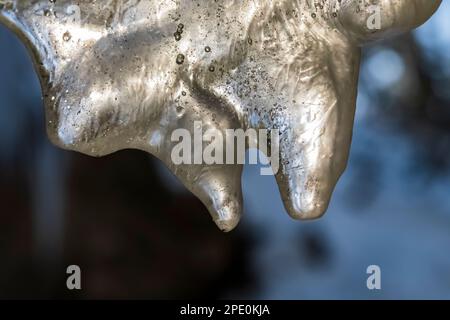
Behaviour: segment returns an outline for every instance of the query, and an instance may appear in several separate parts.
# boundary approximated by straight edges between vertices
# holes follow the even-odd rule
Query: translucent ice
[[[325,212],[335,185],[346,166],[352,133],[360,57],[360,46],[366,42],[409,30],[425,22],[439,6],[440,0],[186,0],[113,0],[97,1],[41,0],[33,1],[0,1],[0,20],[17,33],[30,49],[40,78],[45,102],[48,134],[51,140],[61,147],[99,157],[124,148],[135,148],[147,151],[161,159],[170,169],[208,208],[215,222],[224,232],[233,229],[239,221],[242,209],[241,179],[242,165],[208,164],[173,164],[171,151],[175,144],[171,139],[172,132],[179,127],[194,131],[194,122],[201,121],[205,131],[209,129],[223,132],[227,129],[279,129],[279,148],[280,168],[276,177],[286,209],[292,217],[302,219],[318,218]]]

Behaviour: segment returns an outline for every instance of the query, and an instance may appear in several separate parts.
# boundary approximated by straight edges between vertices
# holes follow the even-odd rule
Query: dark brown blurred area
[[[64,245],[62,260],[41,257],[33,252],[32,233],[32,211],[28,205],[31,191],[27,186],[27,181],[17,172],[1,179],[3,200],[8,202],[7,209],[0,214],[2,239],[0,248],[5,259],[0,266],[0,273],[9,275],[0,286],[0,298],[48,298],[53,297],[84,298],[218,298],[237,288],[241,290],[252,287],[255,281],[251,277],[246,252],[249,245],[249,237],[243,237],[241,231],[225,234],[218,230],[201,202],[191,195],[175,196],[162,185],[153,164],[156,160],[139,151],[126,150],[101,159],[90,158],[79,154],[71,154],[67,194]],[[79,265],[82,271],[82,290],[73,292],[67,291],[65,267],[72,264]]]

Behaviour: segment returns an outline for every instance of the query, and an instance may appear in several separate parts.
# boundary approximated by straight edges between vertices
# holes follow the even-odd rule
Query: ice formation
[[[174,164],[170,156],[174,143],[170,134],[177,128],[192,130],[194,122],[201,121],[205,130],[248,129],[279,129],[279,149],[280,167],[276,179],[287,211],[293,218],[310,219],[319,217],[326,211],[334,186],[346,166],[352,133],[360,58],[360,47],[365,43],[412,29],[425,22],[439,6],[440,0],[117,0],[76,1],[62,0],[0,1],[0,21],[17,33],[31,52],[40,78],[45,105],[48,135],[57,146],[95,156],[101,156],[126,148],[141,149],[156,156],[206,205],[219,228],[225,231],[233,229],[239,221],[242,209],[241,176],[242,164]]]

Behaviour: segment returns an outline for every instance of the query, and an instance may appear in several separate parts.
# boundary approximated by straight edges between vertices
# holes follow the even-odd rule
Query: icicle
[[[33,54],[42,84],[50,139],[59,146],[98,157],[125,148],[139,148],[159,157],[208,208],[215,222],[224,232],[233,229],[239,221],[242,209],[241,179],[242,163],[205,163],[202,158],[208,152],[220,159],[204,139],[195,138],[196,130],[205,133],[219,145],[230,129],[264,129],[271,134],[270,143],[279,145],[276,153],[264,150],[270,157],[287,211],[293,218],[308,219],[317,218],[325,212],[333,189],[347,162],[354,116],[360,55],[359,44],[414,28],[427,20],[439,6],[440,0],[264,0],[242,1],[224,0],[199,2],[190,0],[104,1],[41,1],[0,1],[0,20],[19,34]],[[193,160],[175,164],[173,155],[180,142],[174,134],[180,128],[194,137],[190,142],[202,152],[180,157]],[[224,153],[239,150],[223,148]]]

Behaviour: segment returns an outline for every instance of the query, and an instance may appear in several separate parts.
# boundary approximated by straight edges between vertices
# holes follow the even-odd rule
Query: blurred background
[[[25,48],[12,33],[0,26],[0,298],[66,298],[71,299],[128,298],[366,299],[450,299],[450,1],[444,1],[438,13],[426,24],[414,32],[389,41],[379,42],[364,50],[353,144],[348,168],[338,185],[327,214],[320,221],[300,222],[289,219],[284,209],[273,177],[259,175],[259,166],[246,166],[243,178],[245,215],[236,230],[228,234],[219,232],[200,202],[185,190],[157,159],[142,152],[127,150],[99,159],[57,149],[50,144],[45,134],[44,113],[38,81]],[[66,266],[78,264],[82,271],[82,291],[66,290]],[[366,286],[366,268],[374,263],[382,269],[382,291],[369,291]]]

